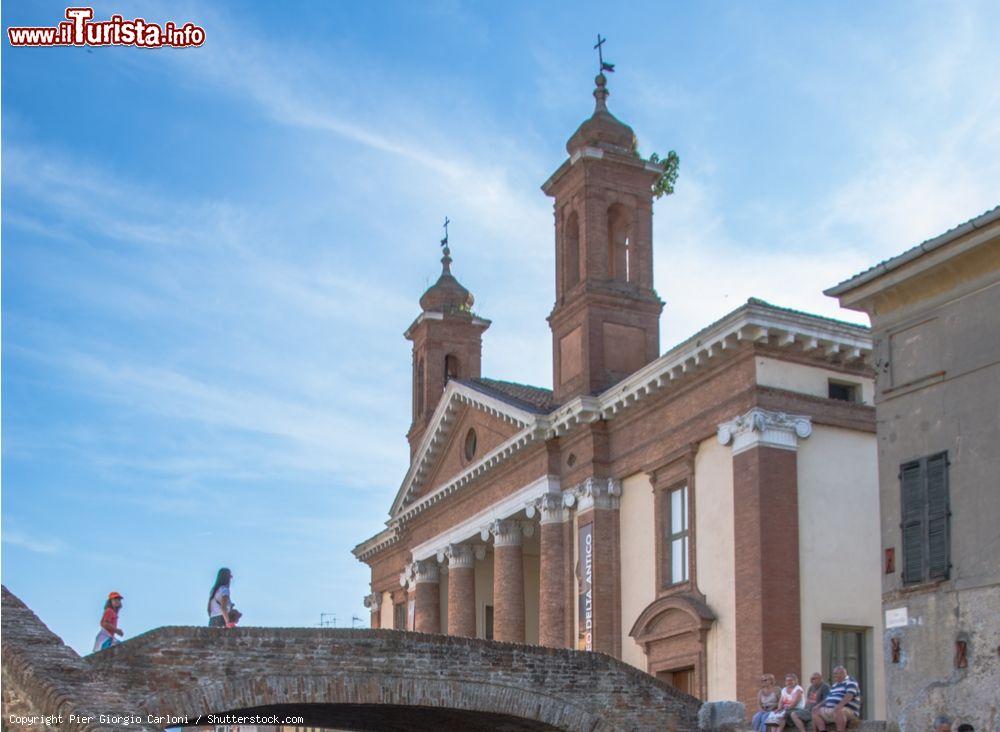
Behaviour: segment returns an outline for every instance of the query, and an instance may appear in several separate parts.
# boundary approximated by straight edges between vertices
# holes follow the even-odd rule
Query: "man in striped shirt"
[[[845,732],[850,720],[858,717],[860,713],[861,696],[859,687],[856,681],[848,675],[846,669],[842,666],[837,666],[833,671],[834,684],[820,707],[814,709],[813,722],[816,730],[825,731],[829,722],[833,722],[837,732]]]

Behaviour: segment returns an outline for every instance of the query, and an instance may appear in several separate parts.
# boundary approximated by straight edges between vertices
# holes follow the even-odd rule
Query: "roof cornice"
[[[657,359],[596,397],[599,418],[610,419],[623,410],[695,372],[719,363],[743,343],[770,343],[773,335],[775,345],[781,348],[791,348],[799,344],[805,353],[831,362],[862,361],[869,359],[872,353],[872,339],[868,327],[776,307],[752,298],[748,303],[679,344]],[[563,426],[563,420],[554,420],[553,429],[560,435],[573,425]]]
[[[653,180],[663,173],[663,165],[649,161],[637,156],[619,154],[594,146],[585,146],[569,156],[541,186],[542,191],[547,195],[551,195],[558,182],[575,166],[581,161],[588,161],[603,160],[631,167],[644,169],[653,176]]]
[[[390,526],[374,536],[360,543],[352,550],[352,554],[360,561],[364,561],[379,553],[394,544],[399,540],[398,526]]]
[[[430,320],[443,321],[445,318],[445,313],[440,311],[427,311],[420,313],[403,334],[405,339],[412,340],[415,329],[422,323]],[[468,317],[461,318],[460,321],[486,330],[491,324],[491,321],[471,313]],[[452,318],[453,322],[457,319]]]
[[[867,270],[824,291],[827,296],[838,297],[865,284],[894,271],[932,251],[936,250],[968,234],[984,228],[1000,220],[1000,205],[934,238],[925,241],[909,249],[898,255],[877,264]]]
[[[355,553],[363,547],[368,558],[395,541],[387,532],[397,531],[408,521],[449,496],[457,493],[522,450],[534,444],[567,434],[580,425],[616,418],[650,396],[679,385],[681,381],[727,360],[745,343],[768,343],[781,349],[801,348],[802,353],[833,364],[870,362],[872,347],[870,329],[864,326],[777,307],[752,298],[747,303],[676,346],[657,359],[597,396],[578,396],[550,413],[541,415],[518,409],[455,381],[449,382],[433,418],[434,430],[429,430],[394,503],[387,529],[359,546]],[[523,427],[517,433],[455,477],[405,506],[402,499],[408,495],[423,461],[428,460],[431,446],[443,444],[443,432],[452,422],[444,419],[452,404],[472,403]]]

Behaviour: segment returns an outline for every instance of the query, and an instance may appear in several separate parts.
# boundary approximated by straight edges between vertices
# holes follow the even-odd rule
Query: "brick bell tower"
[[[410,446],[411,459],[416,452],[431,417],[449,380],[479,378],[481,374],[482,335],[489,326],[491,321],[477,317],[472,311],[474,297],[451,273],[447,229],[443,242],[442,272],[438,280],[420,298],[421,313],[403,335],[413,343],[413,375],[412,379],[413,417],[407,436]]]
[[[566,143],[569,157],[541,187],[554,201],[556,252],[556,302],[548,319],[553,337],[553,385],[556,401],[564,402],[574,396],[595,394],[611,386],[659,356],[659,317],[664,305],[653,288],[652,253],[652,186],[662,173],[661,166],[644,160],[637,154],[634,131],[607,111],[607,78],[601,73],[596,77],[595,110]]]

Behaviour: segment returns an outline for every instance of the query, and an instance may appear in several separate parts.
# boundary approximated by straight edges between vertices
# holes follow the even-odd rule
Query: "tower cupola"
[[[481,377],[482,335],[489,326],[491,321],[479,317],[472,310],[475,298],[451,273],[452,258],[448,241],[446,218],[445,238],[441,242],[443,250],[441,274],[436,282],[424,292],[420,299],[421,313],[403,335],[413,343],[413,419],[407,436],[410,443],[412,457],[416,451],[448,381],[452,379],[472,379]]]
[[[471,309],[474,303],[474,297],[451,273],[450,266],[452,261],[447,243],[443,245],[442,272],[436,283],[426,290],[419,300],[423,312],[471,313]]]
[[[606,102],[609,95],[606,77],[601,72],[595,79],[596,88],[593,93],[596,101],[594,114],[582,123],[567,142],[566,149],[571,156],[586,147],[590,147],[624,155],[634,155],[637,144],[635,134],[631,127],[619,120],[608,111]]]
[[[556,400],[562,402],[579,395],[590,395],[603,391],[659,356],[659,317],[664,305],[653,288],[652,216],[653,187],[665,170],[659,163],[643,160],[637,152],[634,130],[611,114],[606,104],[609,94],[604,71],[614,69],[601,58],[601,71],[596,78],[594,113],[571,135],[566,146],[569,156],[541,188],[554,199],[556,254],[556,299],[549,320],[553,338],[553,387]]]

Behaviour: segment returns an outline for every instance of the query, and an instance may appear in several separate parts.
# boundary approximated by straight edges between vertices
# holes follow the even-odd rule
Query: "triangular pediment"
[[[443,394],[393,504],[390,514],[395,515],[410,502],[425,494],[441,483],[467,470],[492,451],[534,423],[538,415],[479,389],[457,381],[450,381]],[[466,439],[470,429],[476,430],[476,445],[471,458],[466,455]]]
[[[455,422],[445,430],[445,441],[435,460],[429,462],[429,468],[421,489],[415,492],[415,496],[423,495],[449,479],[456,477],[484,455],[515,435],[521,428],[508,420],[502,419],[474,404],[466,404],[457,412]]]

